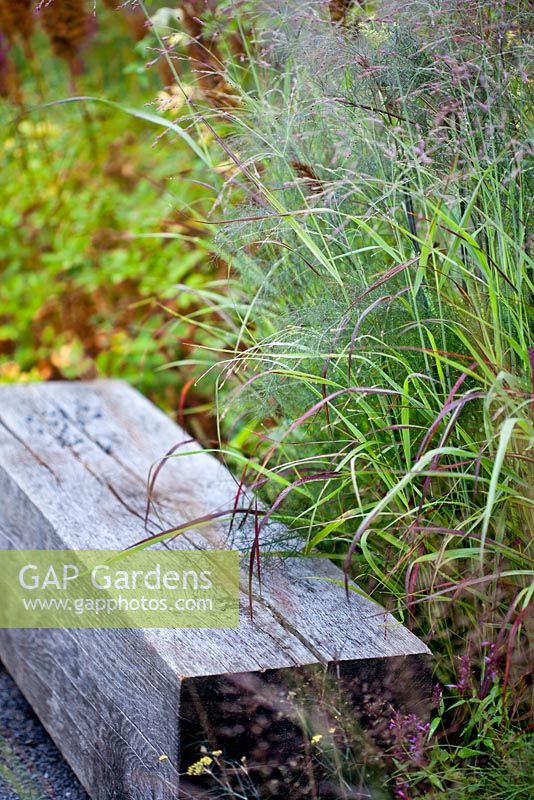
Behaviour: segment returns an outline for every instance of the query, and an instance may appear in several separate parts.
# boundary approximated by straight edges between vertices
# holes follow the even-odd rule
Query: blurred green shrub
[[[142,120],[134,120],[117,107],[93,103],[53,104],[74,94],[100,97],[152,112],[156,103],[165,101],[159,65],[145,66],[153,58],[151,34],[135,44],[128,16],[98,7],[90,46],[85,49],[83,71],[74,77],[67,63],[55,57],[43,32],[38,29],[31,40],[32,57],[16,41],[8,52],[18,79],[17,101],[0,98],[0,167],[3,178],[3,200],[0,210],[0,380],[75,379],[114,375],[128,380],[169,408],[176,408],[181,385],[190,373],[181,377],[161,369],[169,362],[187,357],[191,326],[180,319],[181,312],[191,313],[198,298],[186,288],[197,290],[216,270],[210,258],[209,228],[201,223],[210,191],[198,182],[200,168],[177,136],[162,132]],[[175,108],[161,112],[172,119],[181,111]]]

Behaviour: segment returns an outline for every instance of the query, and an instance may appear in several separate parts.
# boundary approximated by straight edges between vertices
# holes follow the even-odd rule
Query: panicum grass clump
[[[532,54],[528,4],[461,0],[327,4],[301,0],[295,3],[252,3],[257,35],[255,61],[228,65],[230,84],[243,87],[239,108],[220,117],[230,130],[223,143],[237,170],[222,184],[213,221],[219,223],[218,244],[231,268],[230,290],[217,306],[228,321],[213,329],[212,347],[220,346],[220,426],[239,465],[247,458],[243,479],[254,476],[271,515],[300,533],[305,553],[319,550],[340,562],[367,590],[428,641],[436,657],[436,675],[449,689],[430,736],[440,724],[447,745],[435,762],[432,748],[407,769],[420,787],[398,796],[426,796],[448,790],[466,798],[469,782],[457,770],[505,759],[523,739],[530,694],[528,647],[533,594],[534,460],[533,262],[531,253],[532,149],[528,134],[533,105],[527,67]],[[470,687],[463,687],[456,674],[463,663],[469,664]]]

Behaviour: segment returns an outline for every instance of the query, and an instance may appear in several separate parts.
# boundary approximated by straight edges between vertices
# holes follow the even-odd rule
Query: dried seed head
[[[16,18],[13,5],[9,0],[0,0],[0,31],[6,39],[10,42],[14,40],[16,32]]]
[[[15,17],[17,30],[23,39],[27,41],[31,38],[34,28],[34,17],[33,10],[34,4],[33,0],[12,0],[9,4],[12,8]]]
[[[18,75],[13,62],[10,57],[9,50],[9,42],[6,35],[0,30],[0,97],[6,97],[16,103],[22,103],[22,97]]]
[[[44,28],[50,39],[53,51],[55,55],[66,60],[71,65],[78,59],[82,46],[86,41],[91,31],[90,17],[86,10],[84,0],[53,0],[47,5],[43,6],[41,13],[42,23]]]
[[[0,30],[11,43],[13,41],[18,33],[24,40],[28,40],[31,36],[33,31],[33,0],[0,0]]]
[[[322,180],[317,175],[312,166],[297,160],[290,161],[290,165],[300,180],[302,180],[313,194],[319,193],[324,190],[324,185]]]
[[[199,90],[209,102],[216,106],[237,106],[238,102],[234,90],[227,82],[221,73],[223,61],[215,36],[206,32],[206,28],[202,20],[202,15],[207,12],[213,12],[217,4],[216,0],[187,0],[180,5],[183,24],[190,38],[187,51],[191,69],[195,75]]]
[[[337,24],[343,24],[350,10],[354,4],[355,0],[330,0],[328,7],[331,21]]]

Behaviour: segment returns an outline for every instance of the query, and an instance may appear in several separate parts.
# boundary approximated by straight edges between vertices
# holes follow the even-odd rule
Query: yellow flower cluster
[[[157,108],[159,112],[169,111],[174,115],[178,113],[186,103],[186,99],[192,99],[194,94],[194,87],[184,84],[180,87],[174,84],[167,89],[160,91],[157,96]]]
[[[385,26],[380,27],[370,20],[361,24],[359,28],[359,31],[372,46],[378,47],[384,44],[388,39],[388,33]]]
[[[195,776],[200,775],[207,771],[207,767],[208,767],[213,763],[213,759],[208,755],[202,757],[195,763],[188,767],[187,772],[188,775]]]
[[[46,120],[35,122],[35,123],[29,120],[22,120],[18,126],[18,129],[25,137],[37,139],[57,137],[61,133],[61,129],[55,124]]]

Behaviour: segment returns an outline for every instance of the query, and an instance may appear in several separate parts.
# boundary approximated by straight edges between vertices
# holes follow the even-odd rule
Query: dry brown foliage
[[[30,38],[33,32],[34,23],[33,10],[34,5],[33,0],[0,0],[0,30],[11,43],[15,40],[18,34],[25,42]]]
[[[80,52],[91,31],[90,19],[85,6],[84,0],[54,0],[41,8],[41,17],[43,26],[50,39],[53,51],[55,55],[67,61],[72,67],[79,58]]]
[[[330,18],[333,23],[344,23],[349,12],[356,0],[330,0],[329,5],[328,3]]]
[[[234,90],[227,82],[222,74],[223,62],[216,36],[207,32],[202,18],[207,12],[212,13],[216,10],[218,0],[186,0],[178,5],[181,9],[184,27],[190,38],[187,48],[187,52],[191,68],[196,78],[198,88],[204,97],[212,104],[219,107],[239,105]]]

